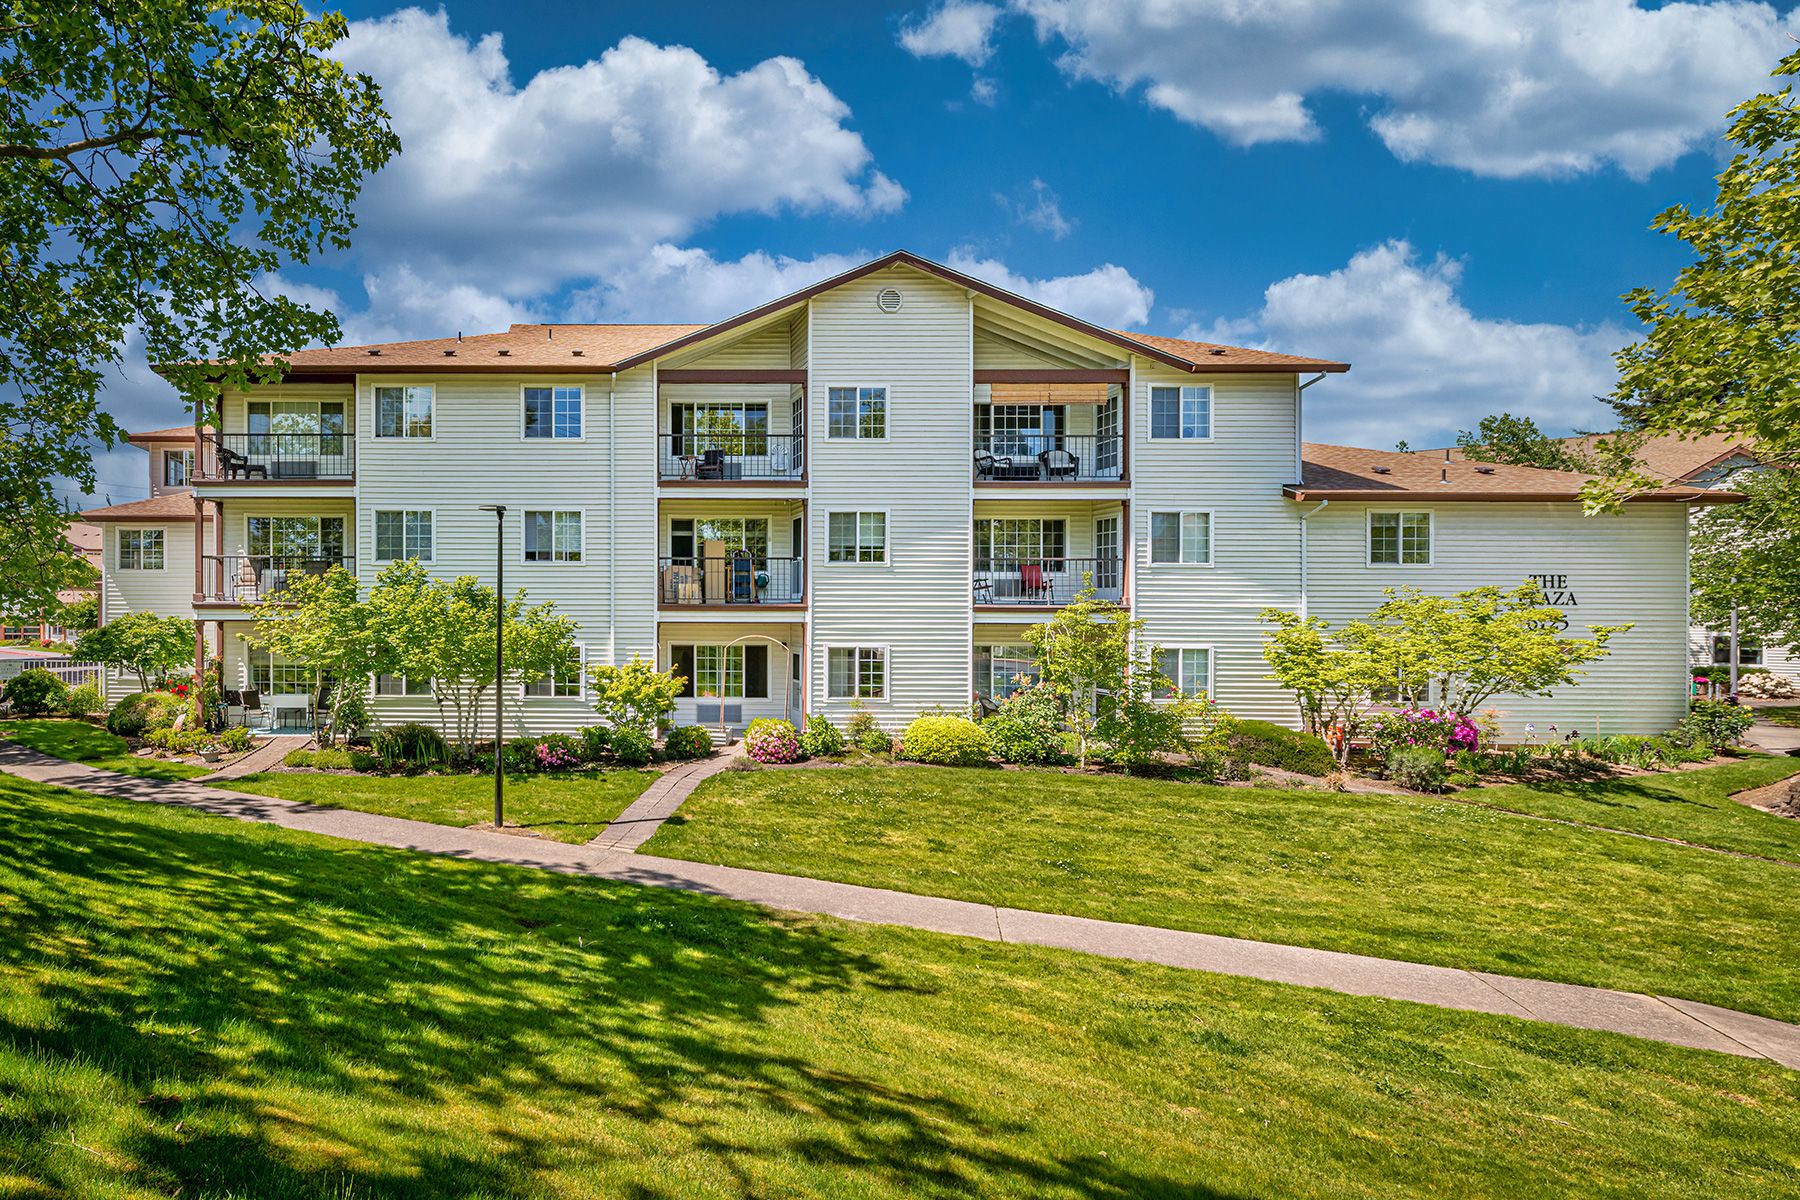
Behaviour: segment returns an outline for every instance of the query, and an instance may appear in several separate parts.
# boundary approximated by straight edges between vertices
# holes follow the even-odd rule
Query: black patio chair
[[[1044,476],[1049,479],[1064,478],[1073,479],[1077,477],[1079,472],[1079,457],[1067,450],[1058,448],[1041,451],[1037,456]]]
[[[723,480],[725,476],[725,451],[721,449],[706,449],[696,468],[695,478],[702,479]]]
[[[221,444],[216,446],[216,450],[220,465],[224,472],[226,479],[260,477],[267,480],[269,474],[267,465],[253,462],[246,456]]]
[[[1012,458],[1003,456],[998,457],[987,451],[979,450],[974,452],[974,462],[977,478],[991,480],[1001,477],[1002,472],[1011,473],[1013,466]]]

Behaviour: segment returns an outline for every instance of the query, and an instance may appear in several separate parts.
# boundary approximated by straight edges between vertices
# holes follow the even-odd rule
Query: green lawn
[[[0,739],[9,740],[46,754],[91,766],[138,776],[165,779],[186,779],[210,773],[215,766],[197,766],[165,760],[133,757],[124,741],[101,728],[82,721],[62,718],[18,718],[0,722]]]
[[[1800,871],[1728,855],[1562,826],[1447,801],[1392,796],[1217,787],[1038,771],[848,769],[729,771],[707,781],[645,847],[645,852],[999,904],[1692,998],[1791,1020],[1800,1018],[1800,977],[1783,949],[1800,937]],[[1790,768],[1772,761],[1686,775],[1687,786]]]
[[[1758,716],[1775,724],[1793,727],[1800,727],[1800,706],[1772,706],[1757,709]]]
[[[493,782],[491,776],[391,776],[270,772],[220,782],[217,786],[303,802],[462,827],[493,820]],[[644,770],[615,770],[506,777],[506,824],[525,828],[560,841],[582,844],[596,836],[656,778],[656,772]]]
[[[712,898],[355,845],[195,813],[0,781],[0,1195],[51,1197],[857,1197],[1304,1197],[1775,1196],[1800,1189],[1800,1074],[1762,1063],[1578,1030],[874,926],[777,916]]]

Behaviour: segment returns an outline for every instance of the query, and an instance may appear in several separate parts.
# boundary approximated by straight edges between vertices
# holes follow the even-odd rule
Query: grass
[[[1770,706],[1757,709],[1757,716],[1774,724],[1791,727],[1800,727],[1800,706]]]
[[[1457,1195],[1471,1197],[1771,1196],[1800,1189],[1800,1074],[1767,1064],[1573,1029],[890,928],[778,916],[712,898],[331,841],[262,825],[0,781],[0,1194],[49,1197],[751,1197],[1369,1197]]]
[[[0,722],[0,739],[9,740],[48,755],[126,774],[159,779],[187,779],[210,773],[216,766],[198,766],[166,760],[133,756],[124,740],[84,721],[62,718],[18,718]]]
[[[645,847],[645,852],[1011,906],[1692,998],[1791,1020],[1800,1019],[1800,976],[1780,950],[1800,935],[1800,870],[1721,854],[1552,824],[1447,801],[1395,796],[1219,787],[1072,774],[916,768],[732,771],[710,778]],[[1766,760],[1683,775],[1684,788],[1772,779],[1800,763]]]
[[[396,776],[268,772],[222,782],[218,786],[297,801],[461,827],[493,820],[493,781],[490,775]],[[563,842],[583,843],[594,838],[657,777],[651,770],[619,770],[507,776],[505,794],[506,822]]]

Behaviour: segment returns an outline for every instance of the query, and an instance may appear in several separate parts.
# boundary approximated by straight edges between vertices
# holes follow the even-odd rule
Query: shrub
[[[216,737],[221,748],[227,752],[236,754],[248,751],[252,743],[252,736],[249,729],[241,726],[233,726],[222,730]]]
[[[791,763],[798,760],[802,755],[798,736],[791,722],[775,718],[759,718],[751,722],[747,729],[744,741],[746,752],[755,761],[767,764]]]
[[[354,690],[339,699],[333,718],[331,733],[335,738],[346,741],[361,738],[370,727],[372,722],[365,698],[360,690]]]
[[[183,702],[170,694],[162,692],[140,692],[126,696],[116,704],[108,717],[106,726],[109,732],[122,737],[142,737],[149,731],[170,727],[184,708]]]
[[[634,729],[650,737],[668,715],[674,712],[684,679],[671,671],[661,672],[635,655],[628,663],[619,666],[605,665],[595,667],[590,671],[591,691],[594,707],[615,730]]]
[[[602,725],[590,725],[582,728],[580,735],[583,756],[586,761],[595,762],[604,757],[610,749],[612,732],[609,727]]]
[[[1465,716],[1454,712],[1425,709],[1406,709],[1399,711],[1378,714],[1371,724],[1370,733],[1377,753],[1385,757],[1389,750],[1404,746],[1429,746],[1446,758],[1460,750],[1474,750],[1479,746],[1480,734],[1477,726]]]
[[[64,705],[68,692],[68,686],[50,671],[40,668],[24,670],[5,685],[4,698],[14,713],[23,716],[42,716],[57,710]]]
[[[811,757],[822,757],[840,755],[845,751],[846,743],[843,734],[822,714],[815,713],[808,716],[801,737],[802,752]]]
[[[1800,689],[1790,677],[1764,671],[1746,676],[1740,676],[1739,691],[1740,696],[1756,699],[1791,699],[1800,698]]]
[[[509,772],[520,773],[528,773],[538,769],[537,750],[541,740],[531,737],[521,737],[507,741],[502,751],[502,761],[504,769]],[[490,743],[487,754],[483,756],[484,761],[491,764],[492,748]]]
[[[100,712],[104,706],[104,701],[96,684],[89,682],[69,690],[62,703],[62,710],[71,717],[85,718]]]
[[[673,729],[664,737],[664,753],[672,759],[694,759],[710,754],[713,748],[711,735],[705,727],[693,725]]]
[[[1403,787],[1417,791],[1432,792],[1442,791],[1449,774],[1448,763],[1443,753],[1433,746],[1419,745],[1401,745],[1392,749],[1384,758],[1384,770],[1388,779]]]
[[[992,751],[988,736],[978,724],[964,717],[954,716],[922,716],[915,719],[904,732],[902,742],[903,755],[908,759],[931,764],[963,767],[984,765],[989,761]]]
[[[1742,706],[1721,701],[1696,700],[1691,705],[1689,714],[1671,732],[1671,737],[1682,744],[1717,751],[1738,743],[1755,722],[1755,712]]]
[[[629,766],[642,766],[655,761],[656,750],[654,742],[648,733],[635,727],[624,727],[612,731],[610,742],[611,753],[619,763]]]
[[[283,760],[283,765],[294,768],[309,768],[323,770],[345,770],[368,771],[374,769],[376,761],[371,754],[340,748],[312,750],[296,750],[288,753]]]
[[[1310,776],[1326,777],[1338,770],[1330,746],[1319,737],[1262,720],[1237,720],[1228,734],[1228,747],[1232,756],[1240,761]]]
[[[372,739],[372,751],[385,770],[398,766],[410,769],[449,762],[449,749],[443,737],[435,728],[419,723],[407,723],[378,730]]]
[[[887,735],[880,729],[875,717],[858,698],[850,704],[850,715],[846,723],[845,732],[847,742],[867,749],[866,743],[873,740],[873,735],[879,735],[885,739]],[[889,748],[884,743],[883,750]]]
[[[1064,761],[1066,757],[1063,741],[1064,727],[1061,696],[1049,685],[1037,684],[1016,691],[1001,701],[996,712],[982,722],[993,753],[1007,763],[1042,764]]]
[[[537,769],[547,771],[563,771],[573,769],[582,763],[583,743],[574,736],[561,733],[548,733],[538,740],[534,750],[535,765]]]
[[[878,726],[871,726],[855,740],[859,749],[868,754],[874,755],[891,753],[893,746],[893,737]]]

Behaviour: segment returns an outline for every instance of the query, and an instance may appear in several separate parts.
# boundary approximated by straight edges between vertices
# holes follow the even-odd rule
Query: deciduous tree
[[[80,636],[71,655],[74,661],[98,664],[111,669],[136,674],[141,690],[149,690],[152,678],[159,679],[192,662],[195,649],[195,628],[192,621],[178,617],[139,612],[124,614]]]
[[[329,745],[339,728],[338,711],[346,696],[363,692],[375,675],[383,672],[394,657],[394,649],[373,625],[373,610],[359,598],[357,577],[336,564],[320,576],[294,572],[283,591],[249,607],[254,625],[244,640],[288,660],[311,668],[315,693],[328,678],[332,680],[330,716],[322,736]]]
[[[1589,472],[1596,466],[1590,457],[1570,447],[1568,443],[1545,434],[1530,417],[1501,412],[1483,417],[1475,431],[1459,431],[1455,444],[1471,460],[1528,466],[1560,471]]]
[[[1694,621],[1724,629],[1735,605],[1741,634],[1767,645],[1788,646],[1800,643],[1800,477],[1794,471],[1773,469],[1739,473],[1730,486],[1749,497],[1744,503],[1706,507],[1694,521],[1690,541],[1691,610]]]

